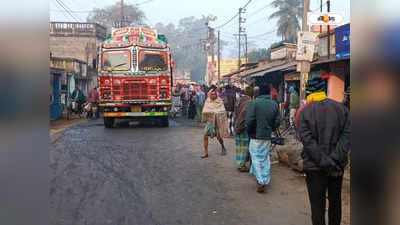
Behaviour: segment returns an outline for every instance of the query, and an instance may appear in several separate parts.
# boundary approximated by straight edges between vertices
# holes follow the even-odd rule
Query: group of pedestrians
[[[303,160],[303,169],[306,175],[306,180],[312,214],[313,225],[320,225],[325,224],[326,193],[328,192],[329,206],[329,225],[340,225],[341,217],[341,191],[344,169],[347,164],[350,145],[350,122],[348,109],[342,104],[326,97],[326,80],[319,77],[309,80],[306,85],[306,103],[300,107],[298,94],[294,87],[289,88],[290,96],[289,110],[290,114],[290,122],[294,127],[299,138],[303,145],[301,156]],[[202,113],[202,121],[205,125],[204,142],[204,154],[200,158],[208,158],[208,139],[216,136],[221,146],[221,155],[227,154],[223,139],[226,130],[230,131],[232,125],[235,141],[236,162],[240,172],[249,172],[254,175],[257,181],[257,192],[262,193],[271,182],[270,165],[270,155],[271,139],[273,132],[279,129],[281,119],[278,103],[271,98],[270,85],[261,84],[254,88],[249,87],[244,90],[233,92],[237,95],[235,99],[226,96],[232,96],[231,92],[220,93],[216,87],[210,88]],[[229,107],[233,100],[234,104],[233,111]],[[231,84],[227,89],[237,90]]]
[[[201,120],[201,114],[205,101],[206,97],[207,87],[206,86],[192,85],[183,85],[178,87],[177,91],[181,101],[183,115],[189,119],[196,120],[200,122]]]

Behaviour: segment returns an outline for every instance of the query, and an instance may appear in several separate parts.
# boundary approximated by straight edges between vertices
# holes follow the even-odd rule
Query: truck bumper
[[[163,116],[168,116],[168,112],[108,112],[103,114],[104,117],[146,117]]]

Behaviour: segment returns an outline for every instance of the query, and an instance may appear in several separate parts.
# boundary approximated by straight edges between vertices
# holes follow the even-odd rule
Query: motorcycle
[[[83,105],[85,104],[79,105],[80,104],[76,101],[70,101],[67,107],[67,118],[68,120],[72,118],[73,114],[80,116],[78,117],[80,118],[84,117],[85,112],[83,108]]]
[[[99,114],[98,107],[97,103],[85,103],[84,108],[84,109],[86,113],[87,119],[89,119],[93,118],[97,119],[99,118]]]

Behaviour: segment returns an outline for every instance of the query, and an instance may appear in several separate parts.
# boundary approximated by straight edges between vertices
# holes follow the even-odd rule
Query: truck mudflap
[[[168,112],[108,112],[103,114],[104,117],[146,117],[163,116],[168,116]]]

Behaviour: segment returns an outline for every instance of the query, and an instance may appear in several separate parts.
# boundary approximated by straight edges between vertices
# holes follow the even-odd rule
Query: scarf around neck
[[[320,101],[322,101],[326,99],[327,97],[325,92],[316,92],[314,93],[313,93],[307,96],[307,102]]]

